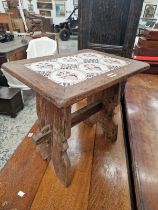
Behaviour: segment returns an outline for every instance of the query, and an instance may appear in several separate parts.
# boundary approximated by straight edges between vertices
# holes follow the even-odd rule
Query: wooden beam
[[[93,103],[84,107],[81,109],[73,113],[72,112],[71,123],[71,127],[72,127],[81,122],[82,121],[86,120],[88,118],[92,115],[98,112],[102,109],[102,103],[100,102],[97,102]]]

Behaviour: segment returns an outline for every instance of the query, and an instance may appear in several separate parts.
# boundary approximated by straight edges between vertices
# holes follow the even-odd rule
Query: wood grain
[[[72,117],[71,121],[71,125],[72,127],[76,125],[82,121],[83,121],[90,117],[90,116],[95,114],[101,110],[103,105],[101,104],[103,103],[97,102],[95,100],[95,104],[94,102],[90,104],[89,104],[81,109],[73,113],[72,114],[71,119]]]
[[[75,172],[72,184],[67,188],[63,187],[55,175],[52,175],[51,167],[48,167],[33,203],[31,210],[41,210],[45,209],[50,210],[94,210],[100,210],[104,209],[108,210],[131,210],[130,201],[127,170],[123,137],[121,120],[119,118],[119,134],[118,141],[113,144],[104,138],[100,131],[101,128],[98,125],[96,137],[96,126],[89,127],[84,123],[79,124],[72,129],[72,135],[68,142],[69,144],[69,155],[72,165],[72,167]],[[95,141],[95,151],[94,148],[94,139]]]
[[[117,140],[118,130],[118,126],[117,111],[118,111],[117,109],[120,105],[120,94],[121,88],[120,84],[118,84],[114,86],[109,88],[104,91],[102,101],[103,105],[103,109],[101,111],[99,119],[99,123],[101,124],[104,131],[105,136],[106,136],[105,138],[110,140],[113,142]]]
[[[158,153],[157,154],[158,148],[158,90],[158,75],[147,75],[143,74],[137,76],[130,80],[127,84],[126,92],[125,96],[127,121],[128,123],[129,140],[130,146],[131,151],[132,165],[134,180],[137,205],[138,210],[157,210],[158,208]]]
[[[127,0],[80,0],[79,3],[79,49],[84,49],[88,48],[97,49],[106,52],[123,56],[127,57],[131,57],[137,29],[139,20],[141,13],[143,2],[143,0],[131,0],[133,1]]]
[[[120,114],[118,114],[118,136],[117,140],[114,144],[106,139],[100,126],[97,123],[97,129],[95,142],[93,162],[92,172],[91,179],[91,184],[89,197],[89,201],[88,210],[130,210],[131,208],[130,195],[129,191],[128,176],[126,161],[125,150],[124,140],[122,126],[122,122]]]
[[[96,131],[96,126],[90,127],[83,123],[82,123],[72,128],[72,137],[68,140],[69,146],[68,154],[71,160],[73,179],[72,184],[67,188],[64,187],[58,179],[55,174],[52,173],[52,169],[50,165],[49,166],[44,174],[46,167],[46,162],[42,161],[38,154],[34,150],[34,145],[31,144],[30,139],[23,142],[13,157],[14,165],[9,162],[0,175],[0,192],[1,210],[8,210],[14,209],[23,210],[82,210],[130,210],[130,202],[128,180],[124,146],[121,121],[120,118],[118,122],[119,126],[119,131],[116,143],[112,143],[106,139],[102,133],[101,127],[97,124],[97,134]],[[18,197],[16,193],[20,190],[26,192],[26,195],[22,198]],[[84,102],[76,106],[78,107],[73,106],[73,111],[84,106],[85,104],[85,100]],[[94,140],[95,142],[95,148],[94,145]]]
[[[24,141],[22,143],[18,148],[15,153],[1,172],[0,175],[0,209],[3,210],[9,210],[13,209],[22,210],[29,210],[33,201],[34,198],[37,191],[42,178],[46,170],[47,166],[47,162],[42,160],[39,154],[36,152],[35,145],[32,144],[30,138],[26,137]],[[19,191],[22,191],[26,194],[22,198],[17,195]],[[31,129],[30,133],[34,132],[38,129],[36,125]]]
[[[86,210],[88,205],[88,198],[90,183],[93,154],[93,149],[95,134],[95,127],[91,128],[82,123],[72,129],[72,135],[68,142],[69,146],[68,154],[71,162],[71,167],[74,172],[74,176],[71,184],[67,189],[62,185],[56,176],[52,172],[51,167],[48,168],[42,181],[37,194],[33,203],[31,210],[41,210],[45,209],[50,210]]]
[[[106,73],[86,80],[74,85],[65,87],[58,84],[41,75],[38,73],[28,69],[24,65],[29,63],[47,60],[55,58],[62,57],[64,55],[58,55],[56,56],[51,56],[39,58],[29,59],[20,61],[16,61],[3,64],[2,67],[3,69],[22,82],[49,101],[50,101],[55,105],[60,108],[62,107],[66,107],[78,102],[83,99],[94,94],[98,93],[103,90],[114,85],[119,83],[138,73],[143,71],[149,69],[149,64],[143,62],[130,60],[131,62],[129,65],[113,70],[113,73],[117,75],[114,77],[107,77]],[[128,59],[113,55],[105,53],[99,52],[97,51],[97,53],[126,61],[130,61]],[[96,52],[92,50],[82,50],[65,55],[64,56],[71,55],[76,55],[82,52]]]
[[[70,171],[70,161],[67,152],[68,147],[67,140],[71,135],[71,107],[66,108],[64,109],[60,109],[55,106],[44,98],[38,94],[36,97],[36,101],[38,120],[39,125],[40,123],[40,128],[44,128],[44,127],[49,125],[50,129],[49,135],[43,138],[41,144],[39,145],[40,147],[40,154],[41,152],[43,158],[51,159],[51,163],[53,163],[53,166],[56,174],[61,181],[65,186],[68,186],[71,182],[70,175],[69,177]]]

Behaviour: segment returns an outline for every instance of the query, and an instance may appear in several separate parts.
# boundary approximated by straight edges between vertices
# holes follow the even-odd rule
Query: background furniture
[[[24,24],[23,23],[22,18],[16,18],[12,17],[11,20],[12,18],[12,22],[13,30],[21,33],[25,32]]]
[[[57,45],[56,41],[47,37],[40,37],[42,38],[38,38],[30,41],[27,49],[27,59],[39,57],[48,56],[56,54],[57,50]]]
[[[19,0],[6,0],[8,5],[9,11],[10,12],[12,13],[11,17],[14,18],[20,18],[20,13],[18,8],[19,2]]]
[[[57,53],[57,45],[56,41],[47,37],[42,37],[40,38],[31,40],[28,45],[28,47],[26,51],[27,53],[27,59],[39,57],[53,55]],[[26,90],[30,89],[29,87],[22,83],[18,80],[2,69],[2,71],[8,82],[8,85],[11,87],[16,88],[20,88],[22,90]],[[16,60],[21,60],[17,58],[16,58]]]
[[[6,114],[11,116],[12,117],[16,117],[17,112],[21,110],[22,108],[23,110],[24,104],[23,106],[23,101],[21,93],[21,90],[17,88],[13,88],[3,87],[0,86],[0,114]]]
[[[41,31],[43,33],[47,32],[51,32],[52,31],[53,19],[42,17],[41,15],[33,14],[29,12],[28,12],[25,8],[24,13],[26,20],[27,25],[29,29],[29,32],[33,32],[34,33],[36,31]]]
[[[34,31],[40,31],[44,33],[45,32],[44,29],[44,21],[43,23],[44,18],[41,16],[29,13],[26,9],[22,11],[24,11],[24,14],[26,19],[26,23],[28,27],[29,31],[29,32],[33,32],[34,34]]]
[[[141,35],[138,40],[138,44],[137,42],[134,49],[134,55],[137,56],[145,56],[154,57],[158,57],[158,29],[148,28],[147,28],[143,30]]]
[[[13,30],[11,19],[10,13],[0,13],[0,28],[1,26],[3,31],[4,31],[8,30],[12,32]]]
[[[4,43],[0,43],[0,69],[2,64],[8,61],[12,61],[24,59],[27,57],[26,52],[26,48],[27,50],[28,43],[22,43],[21,40],[23,38],[15,38],[14,41],[12,41]],[[1,71],[0,72],[0,85],[2,86],[7,85],[6,80],[3,75]],[[29,41],[30,39],[31,41],[31,37],[30,37],[25,38]]]
[[[44,16],[50,17],[51,16],[51,12],[54,8],[53,7],[52,0],[46,0],[48,1],[42,0],[37,0],[37,8],[39,9],[39,13]]]
[[[91,48],[100,50],[106,52],[108,52],[116,54],[127,57],[131,57],[136,34],[142,7],[144,0],[117,0],[119,1],[113,0],[80,0],[79,3],[79,49]]]
[[[144,56],[135,56],[135,54],[133,58],[136,60],[142,61],[146,62],[150,64],[150,69],[144,72],[145,73],[154,74],[158,74],[158,57],[154,57]]]

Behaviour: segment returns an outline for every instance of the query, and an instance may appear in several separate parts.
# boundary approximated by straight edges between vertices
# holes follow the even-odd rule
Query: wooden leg
[[[85,120],[84,119],[84,124],[85,122],[88,126],[92,127],[95,123],[96,124],[98,120],[98,113],[97,113],[93,115],[92,116]],[[99,101],[97,102],[101,101],[102,95],[102,93],[99,93],[88,97],[87,100],[87,105],[91,104],[91,103],[95,102]]]
[[[50,123],[49,114],[47,110],[49,106],[49,103],[41,96],[37,94],[36,97],[36,110],[38,118],[38,125],[39,131],[45,126],[49,124]],[[50,147],[51,141],[51,135],[47,136],[42,138],[42,142],[39,144],[37,144],[37,149],[40,153],[42,157],[44,160],[52,158],[51,157],[51,151]]]
[[[71,107],[60,109],[55,106],[50,102],[45,99],[41,96],[37,94],[37,110],[38,120],[39,126],[41,131],[33,137],[37,140],[38,146],[38,147],[43,158],[46,159],[46,157],[50,159],[53,166],[54,166],[54,170],[57,176],[64,185],[67,186],[70,184],[70,162],[67,153],[68,146],[67,141],[71,134]],[[42,137],[42,142],[40,138],[40,137]],[[39,140],[38,142],[38,138],[39,136]]]
[[[118,126],[116,116],[116,111],[120,101],[120,85],[118,84],[104,91],[102,100],[103,106],[103,108],[100,114],[99,121],[101,124],[106,137],[107,138],[113,142],[117,140]]]
[[[58,177],[63,183],[66,187],[67,186],[70,184],[70,161],[67,153],[68,145],[67,140],[71,135],[71,109],[70,107],[65,109],[59,109],[55,107],[53,109],[54,114],[53,127],[53,140],[51,146],[51,160],[53,164],[55,172]]]

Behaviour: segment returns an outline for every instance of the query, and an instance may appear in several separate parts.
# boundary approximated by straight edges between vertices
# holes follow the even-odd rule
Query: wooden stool
[[[6,114],[11,116],[12,117],[16,117],[17,112],[22,109],[23,109],[24,106],[22,98],[21,91],[19,88],[0,87],[0,113],[2,114]]]
[[[2,68],[18,79],[23,82],[36,92],[36,107],[38,118],[39,131],[32,136],[32,140],[37,146],[43,159],[49,159],[54,168],[56,174],[62,183],[67,187],[71,182],[72,177],[70,160],[67,152],[68,146],[68,140],[71,136],[71,128],[81,122],[88,119],[88,124],[99,122],[106,137],[114,143],[117,139],[118,126],[117,117],[117,108],[119,107],[121,90],[120,86],[131,76],[137,73],[148,69],[149,65],[143,62],[139,62],[93,50],[81,50],[81,51],[67,55],[62,57],[61,55],[47,57],[31,59],[13,62],[10,62],[3,64]],[[87,99],[87,106],[80,109],[75,112],[71,112],[72,105],[84,99]],[[59,66],[58,70],[52,72],[54,66]],[[43,62],[42,66],[43,70],[41,74],[41,64],[36,62]],[[92,116],[98,113],[99,117]],[[61,69],[63,65],[65,69]],[[92,77],[88,78],[90,74]]]

